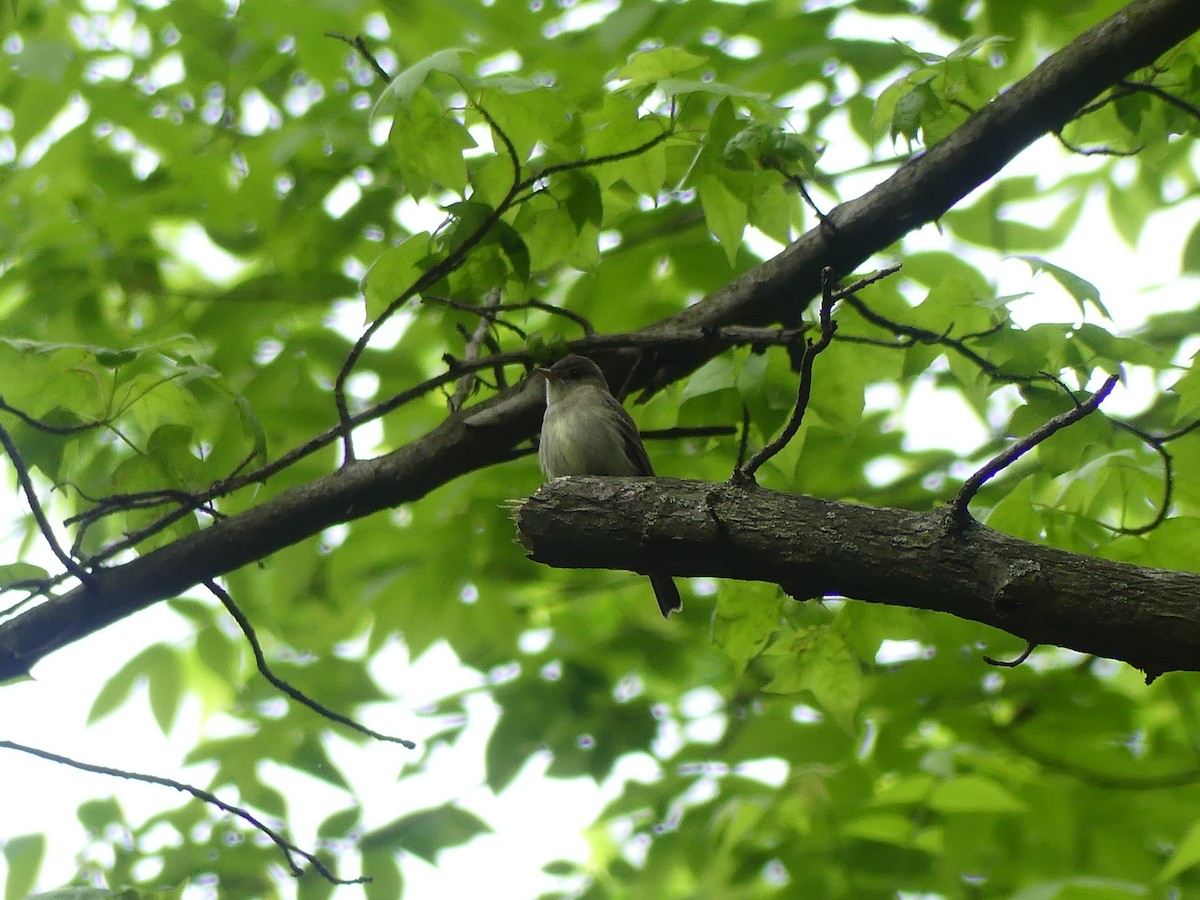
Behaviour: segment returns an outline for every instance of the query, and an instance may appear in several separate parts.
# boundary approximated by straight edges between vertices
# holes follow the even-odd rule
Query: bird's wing
[[[606,401],[611,403],[618,415],[620,434],[628,457],[636,466],[640,475],[650,476],[654,475],[653,467],[637,428],[636,424],[628,412],[615,397],[605,392]]]

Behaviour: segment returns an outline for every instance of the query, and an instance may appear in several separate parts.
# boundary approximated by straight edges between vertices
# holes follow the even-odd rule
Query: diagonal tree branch
[[[1040,136],[1061,128],[1082,105],[1200,29],[1200,5],[1193,0],[1137,0],[1088,31],[970,118],[956,132],[867,193],[832,210],[826,223],[807,233],[778,256],[753,269],[699,303],[648,328],[644,333],[735,324],[795,323],[807,301],[819,291],[821,267],[831,265],[835,277],[843,276],[914,228],[938,218]],[[425,436],[383,458],[357,463],[336,474],[291,490],[142,557],[99,573],[94,584],[51,599],[0,625],[0,681],[22,674],[43,656],[126,615],[304,539],[329,526],[419,498],[460,475],[507,458],[513,446],[536,431],[543,401],[540,390],[526,391],[524,383],[455,415]],[[646,355],[654,364],[639,366],[632,387],[654,390],[693,370],[718,350],[692,346],[601,356],[611,383],[623,383],[636,358]]]

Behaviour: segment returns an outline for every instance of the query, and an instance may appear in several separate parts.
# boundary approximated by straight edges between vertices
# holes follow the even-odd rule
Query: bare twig
[[[298,847],[243,808],[226,803],[210,792],[186,783],[162,777],[83,762],[51,752],[5,740],[0,740],[0,749],[9,749],[82,771],[167,787],[182,792],[243,820],[256,830],[267,836],[282,852],[292,875],[297,878],[303,874],[303,869],[294,861],[294,856],[299,856],[309,863],[320,875],[332,884],[352,884],[367,883],[372,879],[365,877],[346,879],[339,878],[316,857]]]
[[[743,483],[753,482],[755,473],[761,465],[778,453],[796,434],[804,417],[811,394],[812,384],[812,367],[816,356],[829,346],[836,330],[836,324],[831,317],[832,309],[837,299],[832,286],[832,269],[826,266],[822,271],[822,299],[819,311],[820,335],[816,341],[807,342],[801,355],[797,399],[792,415],[780,435],[757,452],[746,462],[736,467],[731,477],[732,481]]]
[[[832,292],[832,298],[834,302],[841,300],[849,300],[860,291],[870,285],[878,282],[900,271],[902,267],[900,263],[879,270],[869,275],[858,279],[848,286],[840,288]]]
[[[380,64],[375,57],[366,46],[365,40],[361,34],[352,38],[336,32],[325,32],[325,36],[344,42],[354,49],[368,64],[379,78],[386,82],[391,82],[391,76]]]
[[[1073,153],[1083,156],[1098,156],[1129,157],[1138,155],[1145,147],[1141,145],[1131,150],[1119,150],[1113,147],[1105,146],[1086,148],[1076,145],[1067,140],[1060,130],[1053,133],[1055,137],[1064,148]]]
[[[1117,534],[1138,535],[1146,534],[1160,526],[1167,517],[1172,501],[1174,489],[1174,467],[1173,458],[1164,444],[1178,434],[1190,432],[1192,426],[1165,436],[1154,435],[1125,421],[1113,420],[1112,425],[1133,435],[1142,441],[1159,455],[1163,464],[1163,497],[1160,505],[1152,519],[1144,525],[1135,527],[1102,525]]]
[[[742,414],[739,443],[735,467],[739,468],[745,463],[748,450],[749,438],[750,415],[748,406],[742,402]]]
[[[501,294],[499,288],[492,288],[479,310],[480,317],[475,329],[469,338],[464,349],[463,360],[468,361],[479,358],[484,343],[492,324],[496,319],[496,307],[500,304]],[[461,377],[450,399],[449,406],[452,411],[460,409],[470,395],[475,385],[475,375],[468,373]]]
[[[817,205],[808,192],[803,179],[796,175],[787,172],[777,160],[763,160],[763,167],[776,172],[783,177],[785,183],[797,190],[806,204],[822,224],[830,224],[826,215]]]
[[[513,304],[512,308],[516,308],[527,305],[531,308],[540,310],[548,313],[566,318],[578,325],[586,336],[593,336],[595,332],[594,328],[588,319],[573,311],[538,300],[531,300],[524,304]]]
[[[421,304],[436,303],[441,304],[453,309],[481,317],[499,327],[507,329],[523,341],[528,339],[527,333],[521,328],[509,322],[497,315],[498,312],[520,307],[528,308],[528,304],[496,304],[488,306],[472,303],[441,295],[426,293],[421,297]]]
[[[0,425],[0,443],[9,457],[32,514],[45,542],[67,571],[84,585],[92,586],[96,583],[94,577],[61,547],[55,535],[38,498],[29,473],[20,452],[10,434],[4,427]]]
[[[1014,668],[1020,665],[1026,661],[1037,646],[1034,642],[1030,641],[1020,655],[1014,659],[1009,661],[999,660],[986,655],[982,657],[984,662],[992,666]]]
[[[334,397],[340,423],[343,427],[342,437],[344,458],[343,465],[351,463],[356,459],[352,438],[353,429],[347,425],[351,418],[345,392],[346,382],[371,339],[405,302],[458,269],[465,262],[469,255],[508,210],[525,185],[520,179],[521,165],[516,149],[511,140],[486,109],[477,103],[473,106],[486,121],[496,137],[504,146],[513,170],[513,180],[505,195],[474,230],[448,252],[444,258],[419,276],[371,322],[355,342],[343,362],[335,379]]]
[[[1181,110],[1200,122],[1200,108],[1153,84],[1124,79],[1118,82],[1119,86],[1130,92],[1141,92],[1148,93]]]
[[[0,399],[0,409],[15,416],[28,426],[44,433],[66,436],[92,430],[107,425],[106,421],[95,421],[66,426],[56,426],[36,418],[6,402],[1,396]]]
[[[850,341],[868,343],[902,349],[915,343],[948,347],[970,361],[991,377],[1001,381],[1013,383],[1030,383],[1046,377],[1043,373],[1032,375],[1005,372],[965,344],[966,338],[956,339],[946,334],[894,321],[874,311],[856,296],[846,296],[845,301],[870,324],[907,339],[908,343],[890,343],[874,342],[867,338],[847,337],[841,339]],[[991,329],[983,334],[992,333]]]
[[[362,734],[378,740],[400,744],[408,749],[415,749],[416,744],[408,740],[376,732],[345,716],[332,710],[308,696],[275,674],[269,667],[253,626],[229,594],[214,581],[208,580],[202,583],[216,597],[235,620],[250,646],[260,673],[275,687],[292,698],[330,720],[346,726]]]
[[[972,520],[968,508],[971,500],[985,483],[1049,437],[1073,424],[1096,410],[1116,385],[1120,375],[1114,374],[1109,376],[1097,391],[1086,401],[1055,417],[1025,437],[1011,445],[987,463],[967,479],[952,503],[953,516],[961,523]]]

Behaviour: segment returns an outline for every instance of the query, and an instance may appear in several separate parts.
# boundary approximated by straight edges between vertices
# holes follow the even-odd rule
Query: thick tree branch
[[[829,264],[837,277],[846,274],[914,228],[938,218],[974,188],[992,178],[1009,160],[1041,135],[1060,129],[1084,103],[1200,30],[1200,4],[1192,0],[1137,0],[1087,32],[971,117],[959,130],[867,193],[830,211],[829,222],[810,231],[778,256],[753,269],[699,303],[646,329],[646,334],[736,324],[795,323],[805,304],[819,289],[821,268]],[[456,477],[506,458],[514,446],[536,431],[543,401],[540,391],[524,391],[521,384],[449,419],[424,437],[386,457],[352,466],[346,471],[294,489],[131,562],[97,574],[97,583],[49,600],[0,625],[0,680],[21,674],[42,656],[141,608],[258,559],[326,528],[424,495]],[[599,358],[612,383],[621,384],[637,360],[652,352],[653,365],[639,366],[631,387],[656,389],[690,371],[719,351],[704,345],[620,353]]]
[[[858,600],[944,612],[999,628],[1033,644],[1061,646],[1130,663],[1153,677],[1171,670],[1200,671],[1200,574],[1146,568],[1064,551],[1012,538],[977,524],[955,528],[949,508],[926,513],[861,506],[726,484],[668,479],[565,478],[548,483],[515,510],[519,538],[533,560],[557,567],[619,569],[776,582],[797,599],[836,595]]]

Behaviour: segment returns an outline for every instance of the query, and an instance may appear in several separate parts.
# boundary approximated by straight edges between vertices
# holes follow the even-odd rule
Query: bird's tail
[[[671,613],[682,609],[682,600],[674,581],[669,575],[659,574],[653,574],[649,576],[660,610],[664,617],[668,617]]]

